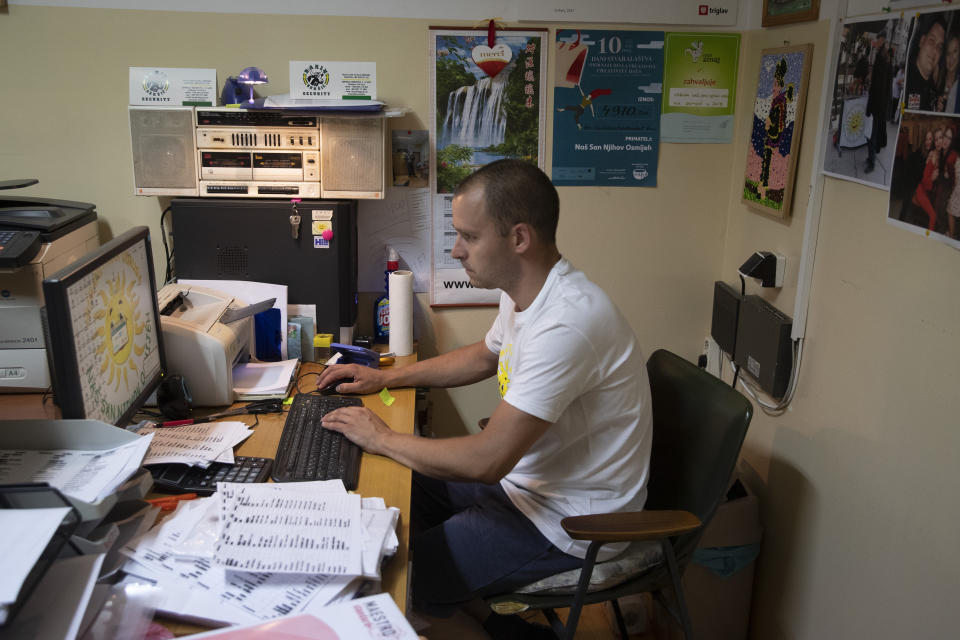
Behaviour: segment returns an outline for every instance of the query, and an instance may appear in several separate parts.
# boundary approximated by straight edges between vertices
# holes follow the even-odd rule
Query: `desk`
[[[398,508],[401,513],[397,531],[399,546],[396,555],[385,562],[382,573],[382,589],[390,594],[401,611],[406,611],[411,481],[412,475],[409,469],[390,459],[365,453],[362,458],[357,492],[364,496],[382,497],[387,505]],[[389,391],[396,401],[389,407],[385,406],[376,393],[363,397],[364,405],[371,409],[394,429],[404,433],[413,433],[415,420],[415,389],[403,388]],[[259,414],[259,424],[254,430],[254,434],[238,447],[236,454],[245,456],[274,457],[286,414]],[[0,415],[5,419],[60,418],[59,411],[48,396],[46,404],[41,402],[41,394],[0,394]],[[198,626],[173,624],[169,627],[178,634],[200,631]],[[307,376],[300,381],[300,388],[304,391],[314,390],[316,376]],[[298,376],[321,370],[322,366],[312,363],[303,363]],[[398,358],[394,366],[402,366],[416,362],[416,355]],[[231,419],[241,419],[248,424],[253,424],[252,416],[239,416]]]

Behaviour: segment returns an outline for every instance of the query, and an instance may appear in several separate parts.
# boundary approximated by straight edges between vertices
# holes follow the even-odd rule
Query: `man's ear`
[[[530,250],[534,240],[533,235],[533,231],[530,225],[526,223],[518,223],[513,226],[511,233],[512,240],[514,245],[514,249],[516,253],[524,253]]]

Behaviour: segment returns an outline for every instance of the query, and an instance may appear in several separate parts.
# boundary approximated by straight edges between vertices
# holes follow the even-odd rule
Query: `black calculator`
[[[147,466],[153,477],[155,489],[162,492],[195,493],[201,496],[207,496],[216,491],[217,482],[236,482],[243,483],[266,482],[269,478],[273,460],[268,458],[236,456],[234,464],[213,462],[207,469],[176,463],[160,464]]]

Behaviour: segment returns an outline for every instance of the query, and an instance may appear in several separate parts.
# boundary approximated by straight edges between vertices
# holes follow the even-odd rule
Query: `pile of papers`
[[[129,558],[124,571],[159,586],[157,611],[206,624],[244,624],[288,615],[317,612],[329,604],[352,599],[379,581],[381,559],[396,552],[398,542],[395,531],[399,510],[386,507],[382,499],[347,494],[340,480],[282,484],[218,483],[217,493],[208,498],[181,502],[177,510],[160,525],[125,546],[122,552]]]
[[[222,421],[171,427],[144,426],[138,429],[137,433],[153,438],[142,464],[180,463],[206,468],[212,462],[234,463],[233,448],[251,435],[253,431],[242,422],[236,421]]]
[[[9,607],[15,603],[22,587],[32,569],[70,510],[69,506],[58,508],[10,509],[0,509],[0,548],[4,549],[4,556],[0,564],[0,624],[6,623]]]
[[[38,451],[30,450],[0,450],[0,484],[36,483],[45,482],[70,498],[89,503],[98,503],[111,494],[134,474],[141,465],[152,440],[152,434],[112,448],[97,450],[54,449]]]
[[[233,369],[233,390],[237,400],[255,400],[273,398],[283,398],[287,396],[293,384],[299,359],[290,359],[276,362],[252,362],[236,365]]]

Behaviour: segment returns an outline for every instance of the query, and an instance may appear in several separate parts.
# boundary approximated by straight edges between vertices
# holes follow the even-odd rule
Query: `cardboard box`
[[[695,636],[704,640],[745,640],[748,635],[755,561],[725,578],[691,560],[684,575],[684,590]],[[697,549],[735,547],[761,543],[762,535],[757,497],[746,490],[739,481],[735,481],[733,490],[738,490],[739,496],[720,504]]]
[[[684,591],[694,635],[699,640],[745,640],[748,636],[755,560],[726,578],[720,576],[710,569],[691,560],[686,569],[683,579]],[[699,544],[697,549],[729,548],[760,544],[762,537],[757,498],[735,477],[727,496],[727,500],[718,507]],[[644,640],[677,640],[683,638],[682,630],[669,613],[647,594],[623,597],[619,601],[629,635]],[[612,630],[617,629],[612,611],[607,611],[608,619]]]

